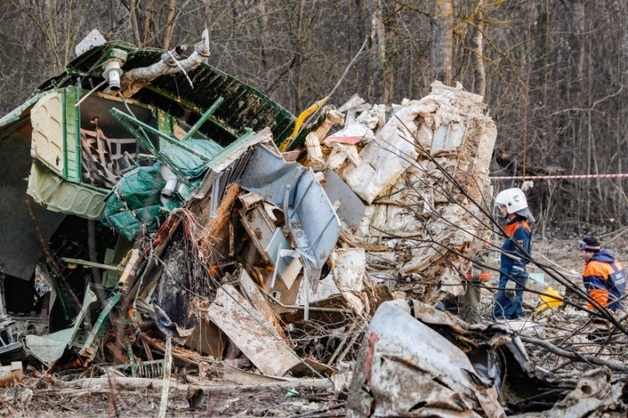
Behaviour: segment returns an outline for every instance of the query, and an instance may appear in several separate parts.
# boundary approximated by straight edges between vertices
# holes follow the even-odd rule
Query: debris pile
[[[548,350],[542,353],[543,358],[529,356],[523,343],[536,340],[526,336],[539,331],[540,325],[530,322],[522,336],[507,322],[470,325],[456,317],[415,300],[399,300],[383,303],[370,323],[360,355],[356,363],[347,403],[347,417],[383,416],[448,416],[461,414],[475,416],[503,417],[508,416],[564,416],[585,417],[594,414],[625,414],[627,406],[625,391],[625,363],[611,363],[593,356],[581,357],[575,354],[552,372],[539,365],[547,365]],[[575,360],[582,363],[573,370],[559,370]],[[548,336],[555,342],[565,334]],[[611,367],[590,367],[587,362]],[[562,330],[570,325],[563,323]],[[546,348],[554,343],[546,343]]]
[[[505,415],[504,398],[511,394],[499,357],[540,388],[535,394],[539,411],[561,398],[540,393],[551,386],[530,364],[520,339],[503,324],[471,326],[431,307],[445,296],[462,294],[467,271],[491,231],[489,166],[496,137],[495,123],[486,114],[482,97],[435,81],[428,96],[394,105],[369,104],[356,95],[340,107],[324,106],[308,126],[255,90],[203,63],[210,51],[206,32],[189,58],[114,42],[80,46],[81,53],[65,73],[43,84],[27,102],[0,120],[0,158],[15,152],[15,165],[0,165],[8,185],[3,210],[13,216],[8,233],[0,235],[0,264],[4,285],[0,355],[12,354],[52,371],[106,376],[102,379],[162,378],[160,416],[164,415],[173,370],[183,371],[192,394],[210,378],[220,378],[243,385],[305,382],[308,377],[331,379],[337,392],[345,391],[354,370],[349,410],[357,415],[394,414],[441,409],[492,416]],[[389,397],[401,380],[418,389],[401,397]],[[15,363],[6,374],[14,382]],[[27,211],[14,211],[26,199]],[[438,361],[446,351],[447,365]],[[6,236],[20,238],[9,244]]]
[[[38,264],[27,258],[5,270],[5,285],[36,279],[50,284],[47,294],[38,295],[38,311],[48,315],[47,331],[31,330],[22,335],[26,354],[53,370],[104,365],[135,377],[156,367],[167,371],[169,354],[177,365],[198,367],[198,363],[231,358],[265,376],[331,376],[353,357],[366,323],[380,302],[411,293],[429,302],[445,292],[459,294],[461,280],[478,248],[476,243],[486,212],[481,209],[488,182],[488,167],[496,134],[494,122],[483,113],[482,97],[435,82],[428,97],[391,106],[371,105],[356,96],[337,109],[327,105],[314,123],[308,126],[254,90],[202,63],[210,51],[206,32],[189,57],[179,57],[175,51],[162,54],[92,37],[79,47],[81,53],[64,74],[46,83],[22,106],[0,120],[6,141],[29,142],[31,162],[26,193],[47,211],[31,214],[30,224],[50,221],[53,228],[34,231],[44,246],[30,248],[43,255]],[[12,302],[3,308],[17,317],[19,309]],[[25,301],[20,309],[32,315],[32,307]]]
[[[436,288],[455,291],[472,255],[482,214],[478,208],[487,182],[488,163],[495,136],[494,123],[482,113],[481,97],[435,83],[431,96],[390,108],[368,105],[356,97],[347,104],[345,127],[320,142],[311,139],[345,119],[341,111],[331,109],[322,116],[324,128],[310,131],[307,158],[316,163],[316,170],[283,158],[268,129],[246,135],[224,149],[208,140],[183,139],[154,153],[157,163],[140,165],[122,176],[104,199],[103,223],[114,229],[116,246],[108,252],[118,254],[119,263],[92,264],[89,260],[64,257],[60,260],[86,274],[103,269],[101,281],[88,284],[72,326],[44,335],[26,335],[26,350],[45,365],[107,363],[132,365],[122,369],[136,373],[162,351],[164,337],[205,357],[247,359],[263,376],[329,375],[349,358],[367,319],[382,301],[391,299],[396,283],[425,297],[439,293]],[[144,131],[133,130],[143,123],[113,109],[111,113],[148,148],[150,141]],[[197,354],[175,355],[176,360],[193,366],[198,360]],[[322,144],[332,144],[330,152],[311,152]],[[355,156],[339,162],[338,153]]]

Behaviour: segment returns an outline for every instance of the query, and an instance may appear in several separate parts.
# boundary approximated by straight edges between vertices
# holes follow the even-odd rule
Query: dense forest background
[[[95,27],[109,40],[121,40],[144,46],[171,49],[180,44],[195,44],[204,28],[209,28],[212,52],[208,63],[254,86],[296,114],[331,93],[330,102],[339,105],[356,93],[372,103],[399,103],[403,98],[418,99],[429,93],[430,83],[436,79],[450,85],[461,84],[465,89],[482,95],[499,130],[491,175],[498,176],[571,175],[599,175],[628,173],[628,89],[623,88],[628,80],[628,5],[625,0],[586,1],[575,0],[162,0],[7,0],[0,2],[1,82],[0,113],[5,114],[22,103],[43,81],[63,71],[65,64],[75,57],[74,46]],[[619,230],[628,223],[627,177],[595,177],[583,179],[537,180],[528,197],[543,230],[550,226],[580,232],[598,229]],[[522,184],[521,179],[495,180],[495,190]]]

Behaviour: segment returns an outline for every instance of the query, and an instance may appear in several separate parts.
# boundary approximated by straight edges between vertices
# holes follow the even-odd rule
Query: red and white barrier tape
[[[536,180],[559,179],[584,179],[607,178],[624,178],[628,177],[628,172],[623,174],[609,174],[587,175],[557,175],[535,176],[489,176],[489,180],[513,180],[517,179],[526,180]]]

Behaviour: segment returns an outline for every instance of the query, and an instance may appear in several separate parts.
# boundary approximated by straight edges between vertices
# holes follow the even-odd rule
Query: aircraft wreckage
[[[445,292],[457,295],[473,258],[483,245],[490,207],[489,165],[497,131],[479,96],[435,82],[428,97],[391,106],[369,104],[357,96],[338,108],[316,105],[298,118],[256,90],[206,64],[210,46],[206,33],[190,53],[141,48],[121,42],[107,42],[95,33],[77,46],[77,56],[64,73],[45,82],[24,104],[0,119],[1,208],[0,270],[3,280],[1,355],[38,362],[51,370],[99,365],[101,373],[115,371],[131,376],[169,376],[172,367],[196,367],[202,376],[210,365],[228,358],[243,366],[223,369],[244,378],[260,377],[337,376],[356,360],[348,411],[354,415],[465,412],[481,416],[504,416],[506,411],[498,399],[516,391],[512,375],[503,375],[504,357],[516,365],[515,379],[525,376],[542,388],[552,386],[534,375],[518,337],[503,327],[471,326],[431,307]],[[548,410],[577,385],[571,383],[534,404],[537,411]],[[508,404],[515,410],[524,397],[539,397],[539,392],[528,392]],[[428,388],[399,393],[399,385]],[[368,332],[365,325],[380,306]],[[302,123],[314,111],[313,123]]]

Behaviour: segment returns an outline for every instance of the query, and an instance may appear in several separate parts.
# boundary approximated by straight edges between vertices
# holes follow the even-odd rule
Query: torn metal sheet
[[[316,289],[322,268],[337,242],[341,229],[340,221],[330,201],[312,170],[295,163],[287,163],[278,152],[275,152],[264,146],[257,146],[238,183],[244,188],[259,194],[283,210],[285,221],[284,229],[289,231],[296,248],[292,250],[279,249],[276,264],[286,257],[299,258],[304,267],[304,280],[309,282],[310,286],[305,287],[305,320],[309,316],[308,303],[309,287]]]
[[[347,225],[350,229],[354,231],[358,228],[366,210],[366,206],[347,184],[332,170],[329,169],[324,171],[325,181],[322,186],[338,215]]]
[[[241,217],[243,226],[247,229],[249,236],[260,253],[267,263],[274,265],[278,275],[283,281],[288,289],[291,288],[297,276],[302,268],[302,264],[298,258],[286,257],[280,257],[281,250],[289,250],[292,248],[289,241],[283,234],[282,229],[276,226],[273,220],[268,214],[264,207],[264,202],[259,202],[261,203],[250,208],[241,210]]]
[[[459,318],[416,300],[397,300],[380,306],[372,320],[356,365],[348,402],[348,416],[392,415],[397,416],[454,415],[459,413],[484,416],[502,416],[507,410],[508,416],[543,417],[563,416],[588,417],[592,411],[616,411],[624,408],[622,401],[623,382],[613,382],[609,370],[596,369],[583,374],[554,376],[531,361],[520,339],[507,323],[489,323],[470,325]],[[430,406],[441,404],[445,409],[438,412]],[[457,380],[464,388],[452,386],[452,380]],[[455,391],[460,398],[453,397],[449,391]],[[468,405],[474,409],[463,412]],[[412,322],[415,317],[419,325]]]
[[[537,417],[542,418],[559,417],[567,417],[582,418],[594,416],[602,416],[603,413],[612,414],[614,410],[617,414],[616,407],[624,396],[623,391],[624,382],[613,382],[611,374],[608,370],[600,369],[595,369],[585,373],[577,382],[576,387],[550,409],[542,412],[524,413],[512,416],[521,417]]]
[[[254,146],[261,143],[271,143],[273,139],[272,134],[269,128],[265,128],[254,134],[251,132],[244,135],[220,150],[211,160],[207,165],[209,169],[201,183],[201,187],[194,192],[193,197],[199,199],[204,198],[210,187],[215,197],[218,193],[222,194],[224,187],[235,179],[239,177],[248,159],[248,155]],[[217,205],[216,199],[212,196],[212,204]],[[220,188],[216,187],[217,181]]]
[[[90,361],[92,360],[96,352],[100,339],[104,333],[103,327],[109,322],[109,318],[111,311],[120,300],[121,294],[119,291],[115,291],[113,295],[109,299],[99,314],[97,319],[88,335],[86,340],[83,346],[80,350],[78,354],[86,358]]]
[[[88,286],[85,293],[81,310],[75,318],[75,322],[72,327],[43,336],[29,335],[25,336],[25,348],[35,357],[47,366],[51,366],[55,362],[61,358],[67,348],[71,346],[77,336],[79,330],[83,325],[83,321],[92,304],[97,301],[96,295],[90,286]]]
[[[496,387],[478,375],[465,353],[438,333],[414,318],[410,313],[410,305],[404,299],[392,302],[385,302],[379,307],[370,323],[362,353],[358,361],[349,393],[347,416],[354,417],[381,416],[433,416],[453,415],[505,417],[505,411],[499,402]]]
[[[13,352],[22,348],[21,342],[16,340],[15,332],[15,328],[14,326],[16,321],[9,317],[5,314],[0,314],[0,355]]]
[[[263,374],[273,376],[282,376],[289,370],[301,362],[300,358],[290,349],[285,341],[281,339],[270,323],[231,285],[224,285],[218,290],[215,300],[211,305],[208,312],[210,318],[233,342],[251,361]]]
[[[316,179],[313,172],[298,164],[285,162],[281,156],[265,147],[258,146],[252,156],[246,169],[239,180],[240,185],[247,190],[260,194],[284,211],[286,228],[288,228],[300,254],[314,269],[319,270],[328,258],[338,239],[341,228],[340,222],[332,205],[320,184]]]
[[[326,301],[326,300],[335,296],[340,295],[340,291],[337,286],[331,274],[319,281],[316,289],[312,288],[307,281],[302,281],[300,285],[299,292],[295,301],[295,304],[302,307],[308,303],[313,304]],[[309,285],[309,289],[305,287]],[[305,299],[307,294],[307,300]]]

